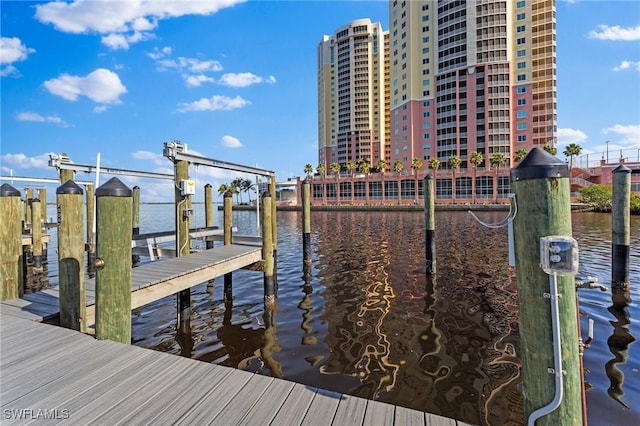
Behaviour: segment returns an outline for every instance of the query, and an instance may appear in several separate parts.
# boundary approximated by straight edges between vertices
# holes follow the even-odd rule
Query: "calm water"
[[[518,332],[515,272],[507,266],[508,251],[506,229],[485,229],[466,212],[436,212],[437,274],[433,279],[425,277],[424,244],[424,215],[419,212],[312,212],[313,267],[309,276],[302,276],[301,216],[300,212],[278,212],[278,304],[272,315],[264,315],[262,273],[243,271],[234,273],[233,306],[225,306],[222,297],[222,278],[192,289],[193,314],[190,334],[176,333],[176,297],[169,297],[133,312],[133,338],[136,345],[372,399],[384,401],[477,424],[522,424],[522,400],[519,390]],[[589,319],[594,320],[594,339],[584,355],[588,420],[591,425],[626,425],[640,422],[640,355],[635,336],[640,336],[638,301],[640,297],[640,217],[632,215],[631,299],[596,290],[579,290],[582,331],[586,339]],[[611,218],[607,214],[577,213],[573,215],[573,235],[579,242],[581,273],[597,276],[600,283],[610,286]],[[141,205],[141,233],[173,228],[172,205]],[[258,235],[255,212],[234,212],[234,224],[243,235]],[[202,205],[196,205],[193,227],[204,225]],[[487,222],[498,222],[506,212],[478,214]],[[49,276],[55,275],[55,265],[50,265]]]

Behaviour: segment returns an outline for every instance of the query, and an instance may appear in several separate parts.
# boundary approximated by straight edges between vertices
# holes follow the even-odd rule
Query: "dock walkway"
[[[51,325],[34,322],[5,313],[6,306],[0,306],[0,399],[3,425],[26,424],[203,424],[226,425],[411,425],[453,426],[465,424],[457,421],[431,414],[325,390],[152,350],[94,338],[88,335]]]
[[[154,301],[239,269],[249,267],[261,261],[261,247],[231,244],[182,256],[144,264],[132,269],[131,284],[132,310]],[[36,321],[46,321],[59,315],[59,291],[53,282],[53,287],[39,292],[25,295],[20,298],[0,302],[4,313]],[[93,324],[95,317],[95,279],[86,279],[87,325]]]

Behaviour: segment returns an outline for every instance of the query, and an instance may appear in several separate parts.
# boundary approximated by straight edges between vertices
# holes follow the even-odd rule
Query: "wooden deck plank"
[[[227,405],[230,403],[255,375],[241,370],[233,370],[225,379],[224,386],[216,387],[203,395],[203,396],[192,408],[189,412],[179,418],[175,423],[181,425],[195,425],[206,424],[216,412],[226,409]],[[165,421],[164,415],[161,422]],[[175,424],[172,420],[170,423]]]
[[[361,424],[363,418],[367,409],[367,400],[347,395],[343,395],[339,402],[333,421],[333,424],[338,425],[348,425]]]
[[[301,424],[314,399],[317,389],[296,383],[291,390],[282,404],[276,415],[270,424],[277,425],[297,425]]]
[[[421,412],[413,410],[403,407],[397,406],[395,413],[395,424],[410,426],[420,426],[431,425],[431,423],[426,423],[425,414]],[[438,425],[435,422],[433,425],[434,426]]]
[[[395,406],[386,403],[371,401],[371,403],[367,405],[367,409],[362,424],[364,426],[394,425],[395,417]]]
[[[283,403],[290,395],[296,383],[280,380],[273,380],[270,384],[266,391],[257,399],[255,403],[250,409],[246,411],[246,415],[235,424],[239,426],[243,425],[248,426],[262,426],[266,424],[271,424],[280,410]],[[276,424],[285,424],[283,423],[273,423]]]
[[[274,379],[270,377],[254,374],[234,398],[222,409],[211,409],[216,406],[217,396],[214,400],[210,394],[208,399],[202,400],[201,406],[206,406],[211,414],[209,424],[230,425],[235,425],[248,415],[248,412],[255,406],[256,402],[268,389]],[[272,407],[263,407],[264,409],[271,408],[272,412],[266,412],[267,416],[272,417],[278,411]],[[208,413],[203,411],[202,415],[206,417]]]
[[[300,425],[331,425],[336,411],[341,399],[343,396],[339,393],[322,389],[318,389]]]

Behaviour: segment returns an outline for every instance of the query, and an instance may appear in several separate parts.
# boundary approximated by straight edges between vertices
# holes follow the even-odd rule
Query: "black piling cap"
[[[223,197],[226,198],[231,198],[233,196],[231,192],[229,191],[227,191],[225,192]]]
[[[271,195],[269,191],[264,191],[262,194],[262,198],[272,197],[271,196]]]
[[[541,148],[534,147],[527,155],[517,166],[511,170],[511,182],[522,180],[549,178],[562,178],[569,177],[568,165],[550,153]]]
[[[17,196],[20,197],[21,195],[20,191],[15,188],[9,184],[5,184],[0,185],[0,196],[3,197]]]
[[[426,175],[423,179],[425,181],[434,179],[433,175],[430,173]]]
[[[612,173],[630,173],[632,172],[630,168],[629,168],[624,165],[621,165],[614,169]]]
[[[74,181],[70,180],[68,180],[63,184],[56,189],[56,194],[80,195],[82,195],[83,191],[81,187],[77,185]]]
[[[125,197],[132,197],[132,191],[117,178],[113,177],[108,181],[95,190],[95,196],[102,196]]]
[[[306,177],[305,178],[302,183],[305,184],[310,184],[310,180],[308,176]]]

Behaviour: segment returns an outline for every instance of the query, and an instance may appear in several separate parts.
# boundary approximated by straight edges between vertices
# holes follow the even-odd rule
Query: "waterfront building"
[[[372,165],[385,155],[389,132],[388,117],[388,32],[384,31],[380,23],[373,23],[368,19],[357,19],[340,28],[332,36],[324,35],[318,47],[318,139],[319,143],[318,164],[323,164],[328,172],[331,163],[338,162],[345,169],[348,162],[365,161]]]
[[[401,174],[423,176],[430,171],[436,175],[436,198],[441,202],[475,202],[476,198],[506,201],[510,190],[509,169],[515,166],[517,152],[528,151],[535,147],[557,147],[556,90],[556,33],[555,0],[389,0],[389,51],[389,137],[384,148],[377,142],[371,147],[373,164],[377,153],[385,152],[384,158],[392,168],[395,162],[402,165]],[[327,91],[328,76],[327,63],[331,56],[322,49],[331,42],[326,35],[320,46],[323,54],[319,56],[319,147],[319,163],[339,162],[343,165],[355,156],[344,150],[355,145],[346,135],[340,136],[340,131],[349,131],[339,123],[356,120],[355,109],[341,108],[344,99],[337,90]],[[408,188],[398,187],[395,191],[418,194],[420,179],[407,179]],[[346,36],[353,23],[336,31],[335,39]],[[429,162],[432,158],[440,161],[438,170],[429,170]],[[451,166],[449,160],[456,156],[460,161],[458,166]],[[349,75],[336,70],[337,76],[349,79]],[[472,156],[479,158],[483,160],[476,164],[471,163]],[[366,153],[362,143],[355,148]],[[332,114],[334,109],[340,112],[335,118]]]

